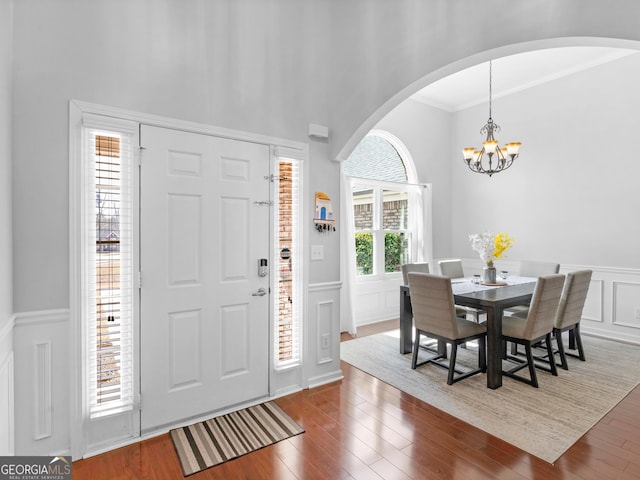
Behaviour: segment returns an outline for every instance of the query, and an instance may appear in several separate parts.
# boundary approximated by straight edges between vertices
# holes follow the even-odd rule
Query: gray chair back
[[[450,339],[455,339],[459,338],[453,295],[450,278],[446,277],[423,273],[409,273],[410,294],[414,323],[417,329]]]
[[[554,327],[560,329],[577,324],[580,322],[592,275],[592,270],[583,270],[568,273],[556,315]]]
[[[453,259],[451,260],[445,260],[439,261],[439,265],[442,276],[448,277],[452,279],[463,278],[464,276],[462,261],[458,259]]]
[[[525,260],[520,262],[519,271],[519,275],[525,277],[532,277],[536,278],[545,275],[558,274],[560,266],[558,263],[538,261],[533,261]]]
[[[422,263],[413,263],[403,264],[401,267],[403,279],[403,285],[409,285],[408,273],[412,272],[423,273],[430,273],[429,266],[430,265],[426,262]]]
[[[557,311],[563,288],[565,279],[564,274],[554,274],[539,277],[532,298],[528,313],[523,336],[524,339],[532,340],[545,335],[553,330]]]

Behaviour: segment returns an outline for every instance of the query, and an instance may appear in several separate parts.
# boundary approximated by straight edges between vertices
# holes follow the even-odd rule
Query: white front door
[[[269,395],[269,276],[258,276],[259,259],[269,259],[270,186],[269,175],[269,146],[155,127],[141,126],[142,157],[141,162],[141,331],[140,335],[141,397],[141,428],[143,432]]]

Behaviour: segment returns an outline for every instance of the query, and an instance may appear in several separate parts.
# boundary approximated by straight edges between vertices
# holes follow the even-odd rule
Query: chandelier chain
[[[490,59],[489,64],[489,119],[492,119],[492,62]]]

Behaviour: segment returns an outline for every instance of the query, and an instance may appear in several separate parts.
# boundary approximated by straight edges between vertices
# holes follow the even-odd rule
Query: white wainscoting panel
[[[333,351],[335,347],[335,333],[334,329],[335,311],[335,302],[332,300],[319,302],[316,305],[317,332],[316,341],[316,364],[319,365],[334,361]]]
[[[69,344],[69,311],[65,309],[47,311],[20,313],[16,314],[14,332],[14,378],[15,400],[14,406],[15,455],[70,455],[70,406],[72,401],[71,390],[72,375],[70,367]]]
[[[605,285],[604,281],[601,279],[593,279],[592,277],[590,284],[588,294],[583,311],[583,320],[587,320],[591,322],[604,323],[604,303],[603,303],[605,295],[604,291]]]
[[[581,329],[583,333],[614,339],[631,343],[640,344],[640,270],[608,267],[591,267],[566,265],[561,265],[561,273],[585,268],[589,268],[593,270],[592,280],[581,323]]]
[[[619,326],[640,329],[640,282],[631,282],[613,281],[612,286],[613,291],[612,294],[613,302],[612,323]]]
[[[12,319],[0,333],[0,353],[0,374],[0,456],[11,456],[15,454],[14,449],[14,355],[12,343],[13,335],[13,323]]]
[[[51,436],[52,420],[51,416],[52,412],[52,389],[51,376],[52,372],[51,357],[51,340],[35,343],[35,395],[34,399],[35,403],[34,440],[41,440]]]
[[[307,297],[307,315],[304,323],[305,349],[304,356],[307,360],[305,376],[306,386],[313,387],[341,379],[339,348],[340,338],[340,296],[341,282],[331,282],[309,285]],[[315,358],[315,362],[308,361]]]
[[[402,275],[398,272],[366,277],[360,277],[356,279],[354,291],[354,311],[356,319],[356,325],[362,325],[390,319],[393,318],[398,318],[399,304],[399,288],[402,283]]]

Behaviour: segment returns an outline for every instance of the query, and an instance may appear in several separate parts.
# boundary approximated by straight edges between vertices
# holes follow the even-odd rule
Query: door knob
[[[252,293],[252,296],[263,296],[267,294],[267,291],[263,288],[259,288],[257,292]]]

